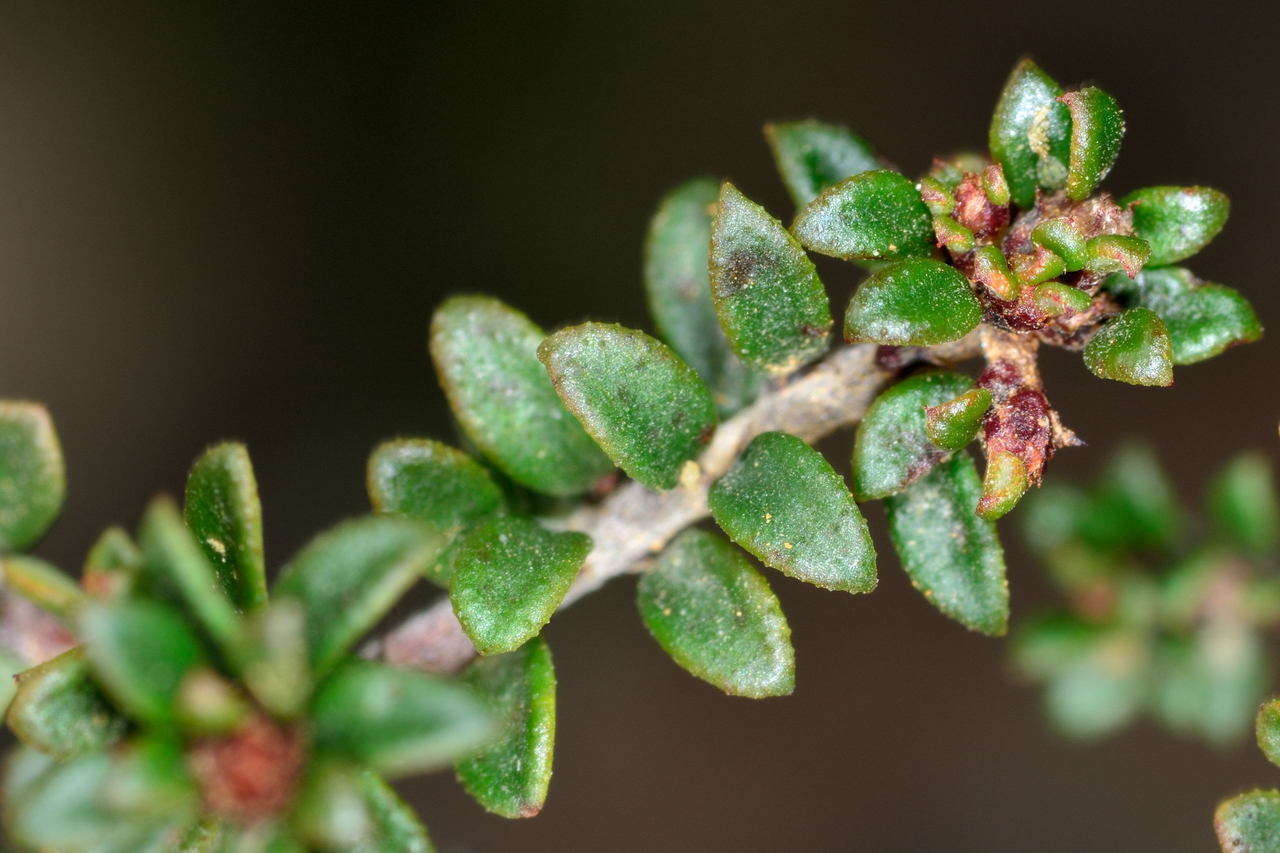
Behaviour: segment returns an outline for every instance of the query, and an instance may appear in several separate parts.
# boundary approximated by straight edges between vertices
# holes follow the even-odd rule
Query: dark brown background
[[[48,3],[5,4],[0,21],[0,394],[48,400],[61,430],[72,474],[68,511],[42,552],[73,568],[98,527],[134,518],[154,490],[178,490],[188,460],[210,439],[244,437],[258,462],[273,562],[280,563],[314,530],[363,509],[362,460],[375,441],[398,433],[450,435],[424,349],[425,324],[434,304],[459,289],[497,293],[548,326],[592,316],[644,325],[637,253],[648,212],[663,189],[694,172],[726,173],[779,214],[790,210],[758,132],[764,119],[816,115],[852,124],[912,174],[937,150],[981,143],[997,90],[1016,56],[1029,51],[1064,82],[1096,78],[1127,107],[1131,130],[1111,186],[1200,181],[1228,189],[1236,205],[1228,230],[1194,267],[1253,296],[1264,320],[1276,321],[1276,21],[1261,11],[1220,3],[1119,4],[683,3],[408,3],[306,11],[177,3],[149,7]],[[549,630],[561,682],[560,746],[549,805],[538,820],[510,823],[485,815],[443,774],[407,786],[444,850],[1202,850],[1211,848],[1210,811],[1221,794],[1280,778],[1250,744],[1221,754],[1143,726],[1102,745],[1068,745],[1045,730],[1034,693],[1007,678],[1004,643],[972,636],[931,611],[909,588],[886,546],[879,591],[857,599],[771,577],[790,613],[801,673],[794,698],[758,703],[725,698],[678,671],[643,634],[624,579],[556,620]],[[1141,390],[1093,380],[1074,357],[1049,356],[1050,395],[1092,445],[1059,457],[1051,476],[1081,478],[1124,436],[1149,435],[1190,497],[1227,453],[1247,445],[1275,450],[1277,345],[1270,341],[1179,372],[1175,389]],[[1049,598],[1011,523],[1004,523],[1017,616]],[[828,279],[840,306],[856,281],[849,267]]]

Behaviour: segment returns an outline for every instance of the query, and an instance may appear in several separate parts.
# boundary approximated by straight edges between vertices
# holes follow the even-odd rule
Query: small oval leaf
[[[890,264],[875,271],[860,285],[849,304],[844,321],[844,332],[847,343],[870,342],[884,345],[929,346],[960,339],[977,326],[982,316],[982,308],[965,276],[957,269],[938,260],[915,259]]]
[[[1280,543],[1280,502],[1270,461],[1261,452],[1242,453],[1230,461],[1214,480],[1209,492],[1208,509],[1216,537],[1249,554],[1261,556],[1272,554]]]
[[[974,439],[992,402],[991,392],[984,388],[973,388],[946,402],[925,408],[925,432],[930,441],[943,450],[954,451],[961,449]]]
[[[708,260],[713,212],[719,193],[719,182],[709,178],[694,178],[665,194],[650,224],[644,251],[644,279],[649,308],[660,336],[701,376],[713,393],[721,414],[730,414],[752,401],[764,383],[764,377],[743,363],[732,350],[720,326],[711,297]]]
[[[22,742],[61,761],[86,752],[100,750],[118,740],[124,732],[128,722],[113,709],[92,679],[81,648],[74,648],[46,662],[15,675],[17,688],[6,715],[6,723]]]
[[[60,445],[50,417],[44,406],[29,402],[0,400],[0,551],[22,550],[36,543],[57,517],[65,496],[65,469]]]
[[[858,593],[870,591],[876,584],[875,554],[865,521],[845,483],[821,454],[796,437],[779,431],[758,435],[724,476],[711,486],[707,501],[712,515],[728,536],[771,568],[798,579],[829,589]]]
[[[876,170],[862,173],[846,179],[824,191],[799,213],[792,230],[805,247],[818,253],[846,260],[888,260],[931,256],[934,249],[934,230],[930,212],[913,183],[898,173],[887,170]]]
[[[1118,155],[1125,128],[1123,113],[1113,96],[1098,88],[1091,86],[1061,96],[1059,100],[1067,106],[1071,119],[1069,162],[1066,191],[1069,198],[1079,201],[1090,196],[1110,171]]]
[[[709,266],[713,301],[720,323],[733,349],[747,363],[775,374],[789,373],[826,352],[833,323],[825,290],[813,264],[794,237],[774,218],[727,182],[722,185],[712,232]]]
[[[1229,215],[1230,205],[1228,197],[1215,189],[1204,187],[1157,186],[1137,190],[1121,199],[1121,204],[1132,208],[1134,232],[1150,244],[1151,254],[1147,262],[1152,268],[1175,263],[1196,254],[1222,230]]]
[[[1084,348],[1083,356],[1086,367],[1098,377],[1144,386],[1170,386],[1173,382],[1172,363],[1172,349],[1169,334],[1161,318],[1149,309],[1139,307],[1130,309],[1111,319],[1098,331]]]
[[[852,459],[853,492],[861,500],[881,499],[900,491],[930,470],[948,454],[928,437],[926,409],[953,401],[973,388],[973,380],[966,376],[950,372],[932,371],[913,376],[888,388],[870,406],[857,429]]]
[[[1221,803],[1215,811],[1214,826],[1217,839],[1224,853],[1273,853],[1280,850],[1280,791],[1270,790],[1256,790],[1235,796]]]
[[[981,483],[971,457],[962,451],[901,492],[887,499],[886,508],[892,540],[912,583],[935,608],[969,628],[991,636],[1003,635],[1008,627],[1009,600],[1003,554],[993,522],[978,518],[974,508],[981,494]]]
[[[790,630],[781,607],[767,583],[738,549],[713,534],[693,529],[684,531],[665,549],[652,568],[643,575],[637,587],[637,604],[644,623],[658,644],[686,671],[731,695],[753,698],[788,695],[794,690],[794,652],[790,639]]]
[[[1014,68],[1007,80],[995,109],[989,131],[988,141],[992,158],[1002,166],[1014,202],[1021,208],[1029,208],[1034,202],[1037,187],[1060,188],[1066,180],[1070,155],[1071,115],[1066,105],[1057,100],[1063,93],[1062,88],[1029,58],[1023,58]]]
[[[456,767],[458,778],[469,794],[486,810],[507,818],[533,817],[539,813],[545,801],[552,773],[556,715],[556,679],[549,647],[542,638],[534,638],[514,652],[475,660],[463,676],[463,680],[475,690],[493,710],[500,724],[499,734],[492,742],[459,762]]]
[[[870,145],[847,128],[815,120],[765,124],[764,132],[779,172],[798,209],[805,207],[824,190],[848,177],[882,167],[879,159]]]
[[[538,360],[536,351],[545,334],[523,314],[496,299],[480,296],[457,296],[446,300],[435,313],[431,327],[431,354],[452,410],[468,440],[497,467],[521,485],[546,494],[562,496],[583,493],[613,468],[607,458],[563,407]]]
[[[216,571],[219,580],[231,601],[242,610],[255,608],[265,603],[267,594],[261,506],[255,476],[247,448],[238,442],[225,442],[210,447],[195,461],[189,473],[185,489],[184,515],[188,526]]]
[[[677,483],[682,466],[696,456],[710,436],[716,422],[716,407],[704,382],[669,347],[642,332],[613,324],[585,323],[558,331],[541,344],[538,352],[560,397],[609,457],[631,477],[653,489],[669,489]]]
[[[550,531],[531,519],[501,516],[478,525],[460,544],[450,585],[450,598],[459,622],[480,653],[491,654],[513,651],[538,633],[550,619],[564,597],[591,548],[591,539],[583,533]]]
[[[1274,764],[1280,766],[1280,698],[1272,698],[1261,706],[1257,714],[1255,726],[1257,742],[1264,755]]]

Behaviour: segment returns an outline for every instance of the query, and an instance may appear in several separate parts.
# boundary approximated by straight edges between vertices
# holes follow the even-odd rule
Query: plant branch
[[[595,544],[560,607],[567,606],[616,576],[637,570],[682,530],[708,516],[707,495],[711,484],[725,473],[748,443],[763,432],[786,431],[811,443],[860,420],[873,399],[895,373],[878,366],[875,345],[842,346],[806,372],[762,394],[755,402],[720,425],[698,460],[687,463],[676,489],[656,493],[630,480],[596,504],[584,505],[565,517],[546,521],[551,527],[588,533]],[[463,667],[476,653],[445,598],[412,616],[363,650],[366,656],[436,672],[453,672]],[[978,354],[976,334],[960,341],[918,353],[921,359],[941,363],[957,362]]]

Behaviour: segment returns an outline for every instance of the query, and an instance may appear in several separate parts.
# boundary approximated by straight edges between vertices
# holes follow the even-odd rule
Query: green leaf
[[[445,766],[484,744],[495,733],[495,723],[484,704],[471,690],[451,680],[419,671],[366,662],[350,661],[335,671],[319,688],[312,704],[312,733],[316,750],[357,761],[385,774],[396,775],[424,772]]]
[[[1262,328],[1252,307],[1246,299],[1233,289],[1221,285],[1202,282],[1187,269],[1176,267],[1144,269],[1133,278],[1120,273],[1109,276],[1102,286],[1128,304],[1148,308],[1160,316],[1169,332],[1174,364],[1191,364],[1213,357],[1235,345],[1258,340],[1262,334]]]
[[[1088,652],[1097,634],[1097,628],[1083,622],[1074,616],[1065,614],[1050,614],[1024,624],[1016,630],[1012,645],[1012,658],[1018,670],[1023,676],[1033,679],[1047,679],[1055,676],[1073,664]]]
[[[913,376],[888,388],[869,407],[857,430],[852,460],[853,492],[861,500],[880,499],[899,492],[930,470],[948,454],[927,435],[927,408],[946,404],[973,389],[973,380],[961,374],[932,371]]]
[[[145,578],[166,597],[182,603],[228,658],[228,662],[235,666],[241,653],[241,620],[212,566],[186,526],[175,504],[167,497],[162,496],[153,500],[146,510],[139,531],[139,540],[144,554]]]
[[[900,174],[887,170],[866,171],[844,180],[824,191],[800,212],[793,227],[794,234],[807,249],[845,260],[889,260],[930,257],[934,250],[934,231],[930,212],[913,183]]]
[[[1127,631],[1113,630],[1097,634],[1085,652],[1066,666],[1050,680],[1045,696],[1046,710],[1055,728],[1068,737],[1087,739],[1102,737],[1126,725],[1140,712],[1147,698],[1149,685],[1146,653],[1139,637]]]
[[[1179,538],[1185,516],[1177,502],[1173,488],[1149,448],[1127,444],[1118,451],[1098,478],[1098,485],[1091,495],[1087,509],[1079,518],[1079,533],[1087,544],[1098,549],[1159,550],[1168,548]]]
[[[425,828],[413,812],[384,780],[375,773],[335,761],[319,761],[309,767],[298,796],[298,802],[291,822],[294,829],[308,844],[308,849],[334,850],[385,851],[425,853],[434,849]]]
[[[1270,790],[1255,790],[1238,795],[1223,802],[1217,807],[1214,817],[1214,827],[1218,842],[1225,853],[1275,853],[1280,850],[1280,791]]]
[[[972,460],[966,452],[961,452],[885,502],[892,539],[911,582],[935,608],[969,628],[994,637],[1006,633],[1009,603],[1003,554],[993,523],[978,517],[974,509],[981,493],[981,484]]]
[[[1074,539],[1078,534],[1082,521],[1090,511],[1088,500],[1081,489],[1056,483],[1047,483],[1028,499],[1025,510],[1020,514],[1027,544],[1040,553],[1044,554]]]
[[[875,554],[865,521],[845,483],[821,454],[796,437],[779,431],[757,435],[726,474],[711,486],[707,501],[712,515],[728,536],[767,565],[790,576],[824,588],[855,593],[871,591],[876,584]]]
[[[440,534],[409,520],[384,517],[368,517],[346,521],[316,537],[283,569],[273,591],[274,597],[299,601],[305,613],[307,642],[314,673],[317,678],[336,664],[359,637],[374,625],[438,556],[442,545]]]
[[[134,600],[86,605],[80,616],[80,632],[87,658],[104,689],[121,709],[140,722],[166,726],[174,721],[176,700],[184,679],[190,671],[206,662],[200,641],[187,626],[178,611],[151,601]]]
[[[302,603],[284,596],[272,601],[265,607],[251,615],[246,624],[246,633],[249,639],[242,675],[244,683],[263,707],[280,717],[291,718],[301,712],[313,686],[307,644],[307,615]]]
[[[1213,188],[1199,187],[1156,186],[1137,190],[1120,199],[1122,205],[1132,207],[1134,232],[1151,245],[1149,265],[1155,267],[1176,263],[1197,253],[1221,231],[1228,217],[1230,206],[1227,196]]]
[[[143,567],[142,553],[129,535],[120,527],[111,527],[103,532],[87,554],[80,584],[88,595],[101,600],[110,600],[121,597],[131,592]]]
[[[462,677],[492,708],[500,724],[498,738],[457,763],[457,776],[467,792],[486,810],[507,818],[533,817],[539,813],[545,801],[551,777],[556,723],[556,680],[550,650],[542,638],[534,638],[516,651],[500,656],[481,658],[473,663]]]
[[[22,742],[61,761],[83,753],[102,749],[121,738],[127,723],[108,703],[91,678],[82,648],[74,648],[44,663],[16,675],[17,689],[7,711],[6,723]]]
[[[649,308],[660,336],[701,376],[712,391],[721,414],[728,415],[755,399],[765,379],[737,358],[722,331],[711,297],[708,262],[713,211],[719,195],[719,182],[709,178],[694,178],[665,194],[650,224],[644,250],[644,281]]]
[[[194,669],[184,678],[178,695],[175,708],[177,721],[184,732],[199,737],[222,735],[231,732],[241,724],[251,711],[251,706],[237,688],[213,669],[208,667]]]
[[[592,546],[591,539],[583,533],[550,531],[531,519],[502,516],[479,525],[459,546],[455,572],[450,585],[450,598],[462,627],[482,655],[513,651],[534,636],[548,622],[568,590]]]
[[[1257,635],[1249,626],[1226,620],[1213,620],[1201,627],[1191,638],[1167,641],[1163,649],[1157,708],[1162,718],[1173,730],[1198,735],[1212,744],[1224,745],[1239,741],[1248,730],[1251,716],[1265,695],[1269,678],[1264,651]]]
[[[1272,698],[1263,704],[1259,709],[1256,716],[1255,725],[1257,744],[1269,761],[1280,766],[1280,698]]]
[[[720,323],[736,354],[749,364],[777,375],[790,372],[822,355],[827,349],[833,322],[825,290],[814,266],[794,237],[775,219],[726,181],[722,186],[712,229],[709,260],[712,297]]]
[[[485,468],[461,451],[430,439],[397,439],[380,444],[370,455],[367,466],[367,487],[373,508],[377,514],[405,517],[428,525],[439,533],[446,545],[440,559],[427,569],[428,578],[446,587],[453,570],[450,552],[457,540],[476,523],[500,511],[504,504],[502,489]]]
[[[824,190],[846,178],[881,166],[879,159],[868,143],[844,127],[814,120],[765,124],[764,132],[773,154],[775,163],[797,208],[803,208]]]
[[[869,342],[887,345],[929,346],[960,339],[978,325],[982,315],[982,308],[964,275],[957,269],[940,261],[917,259],[890,264],[875,271],[860,285],[849,304],[844,321],[844,335],[847,342]]]
[[[731,695],[758,698],[788,695],[794,690],[795,666],[790,631],[780,604],[764,579],[741,552],[714,534],[690,528],[678,536],[642,577],[637,588],[637,604],[646,627],[661,647],[685,670]]]
[[[1147,308],[1130,308],[1108,321],[1093,337],[1084,348],[1083,356],[1086,367],[1098,377],[1144,386],[1170,386],[1173,382],[1171,341],[1164,323],[1157,314]]]
[[[28,402],[0,400],[0,552],[25,549],[39,540],[58,515],[65,496],[65,473],[61,448],[48,412],[42,405]]]
[[[426,828],[414,812],[381,777],[371,771],[365,770],[359,776],[360,788],[366,802],[371,820],[371,835],[370,842],[375,850],[393,850],[399,853],[433,853],[434,849]]]
[[[984,388],[973,388],[948,401],[925,408],[925,433],[931,443],[946,451],[957,451],[974,439],[992,402],[991,392]]]
[[[1252,452],[1238,455],[1218,474],[1210,488],[1208,508],[1216,533],[1220,538],[1252,555],[1265,555],[1274,552],[1280,543],[1280,504],[1270,461],[1262,453]]]
[[[574,495],[586,491],[613,468],[609,461],[561,403],[537,358],[538,346],[546,335],[525,316],[496,299],[479,296],[456,296],[446,301],[436,312],[431,325],[431,350],[436,369],[452,410],[468,440],[499,469],[523,486],[551,495]]]
[[[1024,58],[1015,66],[1006,83],[994,112],[988,138],[991,155],[1003,168],[1013,200],[1020,208],[1028,208],[1033,204],[1037,187],[1056,189],[1066,184],[1071,144],[1071,115],[1066,105],[1057,100],[1063,93],[1062,88],[1029,58]]]
[[[8,587],[66,623],[70,624],[86,597],[80,586],[62,571],[38,558],[21,555],[9,555],[0,559],[4,580]]]
[[[1067,216],[1044,219],[1031,230],[1031,240],[1056,254],[1063,262],[1066,271],[1082,270],[1088,262],[1086,247],[1087,241],[1079,226]]]
[[[1080,201],[1090,196],[1110,171],[1118,155],[1125,128],[1123,113],[1113,96],[1098,88],[1091,86],[1061,96],[1059,100],[1068,107],[1071,123],[1068,173],[1066,183],[1067,194],[1070,199]]]
[[[705,384],[669,347],[644,333],[613,324],[585,323],[558,331],[543,342],[538,352],[560,397],[604,451],[627,475],[653,489],[667,489],[676,485],[683,465],[697,455],[712,433],[717,418],[715,405]]]
[[[261,506],[255,477],[247,448],[238,442],[224,442],[210,447],[193,463],[186,482],[184,509],[185,521],[212,565],[228,598],[241,610],[256,608],[265,603],[267,594]]]

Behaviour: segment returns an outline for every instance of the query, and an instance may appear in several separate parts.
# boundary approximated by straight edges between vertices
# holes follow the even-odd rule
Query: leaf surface
[[[76,648],[16,675],[17,688],[6,715],[6,723],[22,742],[62,761],[83,753],[102,749],[119,739],[128,723],[111,706],[93,681],[82,649]]]
[[[881,168],[881,163],[869,144],[847,128],[815,120],[766,124],[764,131],[779,172],[798,209],[806,206],[824,190],[846,178],[870,170]]]
[[[1121,199],[1121,205],[1132,207],[1134,232],[1150,244],[1151,252],[1148,263],[1152,268],[1175,263],[1196,254],[1222,230],[1229,215],[1230,205],[1228,197],[1215,189],[1204,187],[1157,186],[1136,190]]]
[[[934,231],[931,214],[912,182],[898,173],[886,169],[861,173],[840,182],[824,191],[800,212],[793,227],[794,234],[806,248],[822,254],[846,260],[890,260],[931,257],[934,249]]]
[[[1158,315],[1149,309],[1139,307],[1129,309],[1108,321],[1085,346],[1083,356],[1086,367],[1099,377],[1141,386],[1170,386],[1173,382],[1172,346],[1167,328]]]
[[[0,551],[24,549],[36,543],[57,517],[65,497],[65,469],[60,445],[49,414],[43,406],[31,402],[0,400]]]
[[[1067,106],[1057,99],[1063,94],[1062,88],[1030,59],[1024,57],[1012,70],[994,111],[988,138],[991,155],[1002,167],[1014,202],[1021,208],[1028,208],[1033,204],[1037,187],[1056,189],[1062,187],[1067,180],[1071,137],[1071,116]]]
[[[924,259],[895,262],[875,270],[858,288],[848,306],[844,320],[844,333],[847,343],[869,342],[887,345],[929,346],[960,339],[977,326],[982,316],[982,308],[964,275],[954,267],[940,261]]]
[[[267,590],[261,507],[256,480],[247,448],[238,442],[226,442],[209,447],[195,462],[189,473],[185,490],[184,513],[187,524],[215,571],[228,597],[241,611],[258,607],[266,602]]]

